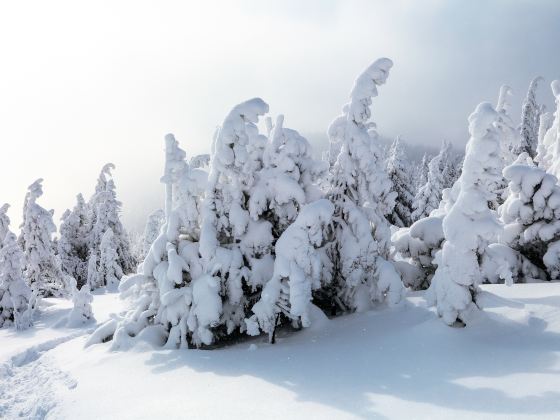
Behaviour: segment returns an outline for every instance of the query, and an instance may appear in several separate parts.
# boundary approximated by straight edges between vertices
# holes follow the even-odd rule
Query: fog
[[[509,84],[515,92],[512,113],[517,118],[530,80],[539,74],[545,78],[539,90],[539,100],[553,107],[549,83],[560,76],[560,58],[556,45],[560,37],[560,3],[556,1],[320,1],[286,1],[162,2],[158,1],[102,2],[1,2],[0,15],[0,202],[11,202],[12,230],[19,224],[26,187],[39,177],[45,178],[42,206],[55,209],[56,222],[66,207],[72,207],[76,193],[92,194],[99,169],[108,161],[116,164],[115,178],[126,224],[132,229],[140,229],[147,214],[161,205],[162,191],[159,181],[162,168],[163,135],[172,131],[189,155],[208,152],[213,133],[233,104],[258,95],[270,104],[271,115],[285,114],[285,124],[320,143],[331,120],[339,114],[357,74],[376,58],[387,55],[395,64],[387,84],[371,107],[380,132],[388,139],[400,134],[408,143],[436,146],[445,138],[462,148],[467,139],[466,118],[479,101],[496,101],[500,85]]]

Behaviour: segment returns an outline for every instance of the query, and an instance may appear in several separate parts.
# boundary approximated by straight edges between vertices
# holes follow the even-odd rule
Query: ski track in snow
[[[56,393],[57,389],[72,389],[77,386],[77,382],[65,372],[58,368],[47,352],[62,344],[90,332],[82,330],[76,333],[50,340],[32,347],[14,356],[8,361],[0,365],[0,418],[5,419],[22,418],[36,420],[46,419],[47,414],[57,405]]]

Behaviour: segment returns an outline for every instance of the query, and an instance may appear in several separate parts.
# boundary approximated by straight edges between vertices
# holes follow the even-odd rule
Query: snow
[[[318,322],[316,311],[310,311],[313,326],[299,332],[278,334],[276,344],[270,345],[261,337],[211,351],[156,349],[139,346],[128,352],[111,352],[109,342],[84,348],[90,327],[71,329],[53,327],[71,311],[68,300],[44,298],[34,329],[16,334],[13,329],[0,329],[0,416],[7,418],[89,419],[108,418],[130,419],[181,418],[214,419],[218,418],[317,419],[395,418],[436,419],[554,419],[560,417],[560,374],[560,283],[484,285],[477,301],[484,309],[472,324],[463,329],[449,328],[438,320],[434,310],[429,308],[422,292],[410,292],[401,305],[391,308],[382,306],[370,311]],[[94,317],[100,322],[108,321],[110,312],[120,312],[123,303],[116,294],[95,292],[93,304]]]

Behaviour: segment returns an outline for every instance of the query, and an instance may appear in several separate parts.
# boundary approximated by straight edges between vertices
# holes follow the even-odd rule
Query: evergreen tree
[[[72,297],[73,307],[67,319],[67,327],[78,327],[95,321],[91,304],[93,301],[93,297],[90,292],[88,285],[83,285],[79,291],[75,290]]]
[[[110,227],[108,228],[103,235],[100,246],[100,258],[98,266],[98,282],[110,289],[114,290],[118,287],[118,283],[123,274],[119,261],[117,250],[117,246],[114,235]]]
[[[31,327],[33,323],[34,301],[35,300],[30,288],[24,281],[22,264],[23,260],[23,254],[17,243],[16,236],[8,230],[0,247],[0,327],[14,325],[18,330],[22,330]]]
[[[469,119],[469,131],[471,136],[467,145],[463,170],[458,183],[460,189],[455,202],[443,220],[443,232],[445,238],[438,267],[432,280],[428,295],[431,302],[437,306],[438,313],[447,324],[451,325],[458,321],[466,324],[469,312],[473,309],[473,299],[483,278],[480,263],[489,243],[496,239],[502,228],[495,213],[486,205],[496,199],[486,187],[499,176],[497,172],[500,165],[500,147],[499,138],[495,125],[499,115],[489,103],[480,103]]]
[[[162,209],[158,209],[149,215],[146,223],[143,235],[143,253],[144,257],[147,255],[152,244],[159,235],[161,228],[165,222],[165,214]]]
[[[39,179],[29,186],[25,200],[23,222],[21,226],[22,230],[19,241],[22,245],[24,255],[25,277],[33,291],[44,297],[65,295],[67,291],[66,277],[62,272],[59,260],[55,253],[55,247],[52,236],[57,231],[52,219],[53,213],[40,206],[36,201],[43,193],[42,188],[42,179]]]
[[[412,187],[412,179],[409,170],[409,163],[406,158],[405,154],[404,145],[400,137],[397,137],[391,146],[387,167],[389,178],[392,181],[393,189],[397,194],[394,211],[389,216],[389,221],[394,225],[398,227],[410,226],[411,220],[412,209],[414,198]]]
[[[527,94],[522,106],[521,123],[519,130],[521,136],[519,144],[515,147],[514,152],[515,155],[519,155],[525,151],[531,158],[535,158],[538,141],[538,136],[540,113],[541,109],[536,100],[536,92],[539,82],[544,79],[540,76],[533,79],[530,84]]]
[[[453,148],[449,142],[444,141],[438,154],[428,163],[428,174],[426,183],[420,189],[414,198],[413,209],[411,216],[412,220],[415,221],[428,216],[431,212],[438,207],[442,197],[442,193],[445,188],[450,188],[456,173],[456,161],[453,160],[451,152]]]
[[[370,307],[372,301],[382,301],[386,299],[391,303],[399,302],[402,285],[398,274],[384,263],[389,254],[390,236],[387,216],[392,213],[395,203],[396,193],[391,191],[391,183],[384,170],[381,151],[377,143],[377,134],[374,129],[375,124],[370,121],[372,97],[377,96],[377,86],[384,84],[393,62],[385,57],[376,61],[357,78],[350,96],[350,102],[343,109],[343,113],[330,126],[328,132],[331,143],[338,145],[339,153],[331,169],[331,189],[328,196],[335,208],[333,222],[332,240],[328,251],[333,264],[331,289],[322,305],[331,306],[336,303],[340,309],[364,310]]]
[[[82,195],[78,193],[77,198],[77,202],[72,211],[68,210],[64,213],[61,219],[60,232],[60,237],[57,244],[58,254],[61,261],[62,270],[68,275],[73,277],[76,280],[78,288],[87,282],[88,246],[88,230],[90,226],[88,219],[88,209]]]
[[[544,168],[558,179],[560,176],[560,81],[556,80],[551,83],[552,90],[555,100],[556,109],[554,115],[554,119],[551,126],[546,132],[543,139],[543,146],[546,151],[542,163]]]
[[[10,220],[7,214],[8,208],[9,210],[10,205],[6,203],[1,207],[0,208],[0,249],[5,237],[9,231],[9,228]]]

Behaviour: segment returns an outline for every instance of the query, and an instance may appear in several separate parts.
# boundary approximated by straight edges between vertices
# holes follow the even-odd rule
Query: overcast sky
[[[37,178],[44,177],[43,206],[55,209],[56,223],[65,207],[72,206],[77,192],[91,195],[98,171],[106,161],[117,164],[115,177],[127,224],[137,227],[147,214],[159,206],[163,192],[158,182],[162,166],[163,135],[172,131],[189,155],[207,152],[214,129],[234,104],[258,95],[270,104],[271,114],[285,113],[285,125],[314,138],[324,133],[331,120],[338,115],[357,74],[378,57],[387,56],[395,61],[392,73],[373,105],[373,115],[381,133],[389,138],[400,134],[407,142],[437,145],[445,138],[461,148],[467,139],[466,118],[479,101],[495,101],[501,83],[514,89],[513,111],[516,121],[530,79],[539,74],[546,78],[539,91],[539,99],[553,107],[549,83],[560,76],[560,0],[498,1],[334,1],[326,0],[262,1],[71,1],[0,2],[0,202],[12,203],[11,218],[18,224],[26,187]]]

